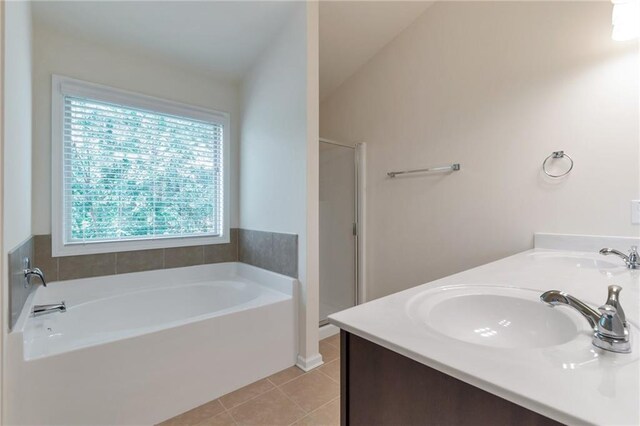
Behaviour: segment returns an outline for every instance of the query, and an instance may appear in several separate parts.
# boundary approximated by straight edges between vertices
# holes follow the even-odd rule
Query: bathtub
[[[6,411],[6,424],[114,425],[119,424],[154,424],[207,402],[238,388],[293,365],[296,357],[296,280],[242,263],[224,263],[50,283],[47,288],[40,287],[29,297],[14,329],[8,336]],[[67,312],[34,317],[29,314],[34,304],[56,303],[66,301]]]

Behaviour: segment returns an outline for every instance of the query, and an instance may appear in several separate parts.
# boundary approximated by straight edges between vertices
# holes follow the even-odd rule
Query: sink
[[[407,312],[410,317],[431,331],[447,337],[472,344],[500,348],[541,348],[561,345],[578,337],[584,332],[589,333],[587,322],[576,314],[567,310],[549,307],[539,300],[540,291],[494,286],[452,286],[430,289],[413,297],[407,304]]]

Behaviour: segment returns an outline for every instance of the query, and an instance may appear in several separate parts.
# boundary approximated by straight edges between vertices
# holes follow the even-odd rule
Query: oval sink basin
[[[427,291],[413,298],[408,304],[408,313],[412,318],[438,333],[447,337],[474,344],[499,348],[540,348],[564,344],[576,338],[584,328],[578,321],[583,321],[588,329],[588,323],[576,314],[577,318],[573,318],[565,310],[550,307],[538,300],[541,292],[503,287],[473,286],[459,286],[439,288]]]

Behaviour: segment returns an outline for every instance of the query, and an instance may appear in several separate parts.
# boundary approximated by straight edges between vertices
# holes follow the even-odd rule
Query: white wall
[[[47,234],[51,232],[51,188],[50,184],[51,168],[51,74],[58,74],[184,103],[231,113],[231,227],[238,227],[238,132],[240,119],[239,98],[239,88],[237,83],[219,78],[146,56],[144,52],[130,52],[111,48],[68,36],[36,23],[34,28],[34,112],[33,201],[33,234]]]
[[[5,53],[4,71],[5,75],[4,86],[4,151],[2,155],[4,166],[4,219],[3,240],[6,260],[6,253],[31,236],[31,216],[32,206],[31,199],[32,179],[31,175],[32,163],[32,32],[30,3],[26,2],[7,2],[5,6],[5,25],[4,44]]]
[[[367,286],[372,299],[531,248],[534,232],[639,236],[640,227],[630,224],[630,200],[640,198],[639,163],[638,42],[622,43],[611,41],[611,2],[437,2],[321,105],[321,136],[335,140],[368,142],[368,201]],[[541,175],[541,162],[553,151],[562,149],[575,159],[575,168],[569,177],[554,182]],[[463,169],[455,174],[386,179],[386,171],[448,164],[460,161]]]
[[[2,207],[3,211],[0,217],[2,262],[0,281],[2,285],[1,310],[2,315],[0,321],[2,337],[0,346],[1,378],[6,371],[4,351],[8,329],[7,319],[9,310],[7,253],[31,235],[31,202],[32,112],[32,33],[30,4],[26,2],[4,2],[0,7],[1,11],[0,16],[0,27],[3,55],[0,63],[3,68],[0,72],[0,91],[2,98],[2,136],[0,158],[3,163],[0,169],[3,175],[1,180],[3,198]],[[0,418],[6,411],[4,405],[5,386],[3,381],[0,392]]]
[[[289,22],[252,69],[243,84],[243,117],[241,127],[240,160],[240,228],[297,234],[299,250],[299,278],[302,288],[300,312],[300,354],[304,359],[317,354],[317,335],[315,343],[307,334],[308,326],[316,316],[314,326],[317,334],[317,293],[317,287],[309,294],[311,278],[308,273],[307,190],[308,121],[307,94],[307,6],[301,2]],[[317,150],[317,130],[315,136]]]

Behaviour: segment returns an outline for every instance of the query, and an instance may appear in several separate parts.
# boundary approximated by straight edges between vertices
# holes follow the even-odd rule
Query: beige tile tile
[[[337,382],[340,383],[340,359],[335,359],[337,360],[332,361],[321,366],[318,370]]]
[[[297,426],[340,426],[340,399],[337,398],[314,411],[296,423],[294,424]]]
[[[332,345],[338,348],[339,350],[340,346],[340,335],[339,333],[324,339],[322,341]]]
[[[262,379],[235,391],[225,395],[219,398],[223,405],[228,409],[236,406],[248,400],[264,393],[274,388],[274,385],[266,379]]]
[[[232,417],[229,413],[225,411],[225,412],[219,414],[215,416],[197,424],[197,426],[232,426],[236,424]]]
[[[292,366],[273,375],[267,378],[275,385],[279,386],[305,373],[305,372],[296,366]]]
[[[292,277],[298,277],[298,236],[293,234],[273,233],[273,246],[272,257],[269,270]]]
[[[265,269],[270,269],[269,267],[273,258],[273,233],[269,232],[255,230],[239,229],[239,261]]]
[[[163,249],[154,249],[152,250],[146,250],[132,251],[116,253],[116,260],[117,274],[154,270],[163,268]]]
[[[295,379],[285,384],[280,387],[285,393],[288,396],[301,407],[308,412],[309,412],[329,402],[333,399],[339,396],[340,389],[338,384],[323,374],[316,370]]]
[[[319,341],[319,349],[325,363],[327,363],[338,358],[340,354],[339,349],[325,341]]]
[[[181,247],[169,248],[164,250],[164,262],[165,268],[172,268],[190,266],[203,264],[204,260],[204,250],[203,246],[194,246],[190,247]]]
[[[115,262],[116,260],[115,253],[106,253],[104,254],[99,254],[75,256],[70,256],[60,257],[58,262],[59,270],[59,280],[65,280],[100,276],[115,275]]]
[[[237,261],[237,249],[234,248],[232,244],[214,244],[210,245],[204,245],[204,264],[214,263],[231,262]]]
[[[210,263],[231,262],[238,261],[238,229],[233,227],[230,231],[230,243],[222,244],[204,245],[204,263],[206,264]]]
[[[224,408],[218,400],[214,400],[170,419],[160,424],[160,426],[189,426],[196,425],[201,422],[224,412]]]
[[[36,235],[34,238],[34,258],[32,264],[32,266],[40,268],[48,281],[58,281],[58,259],[52,257],[51,235]]]
[[[229,411],[238,425],[288,425],[304,417],[305,412],[282,393],[281,389],[276,388],[242,404]]]

